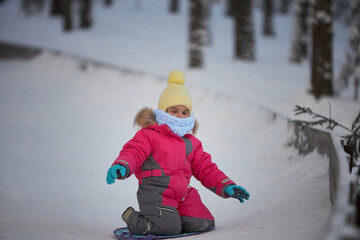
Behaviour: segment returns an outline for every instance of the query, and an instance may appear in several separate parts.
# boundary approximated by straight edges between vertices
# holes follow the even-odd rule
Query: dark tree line
[[[333,85],[333,61],[332,56],[333,30],[333,25],[332,0],[313,0],[311,5],[309,0],[294,0],[294,37],[292,42],[291,55],[290,60],[299,63],[308,59],[311,61],[311,77],[310,81],[312,94],[317,98],[324,96],[331,96],[334,94]],[[234,50],[236,59],[249,60],[255,60],[255,45],[254,30],[252,12],[252,1],[243,0],[239,1],[235,0],[227,0],[226,14],[234,19]],[[196,1],[190,1],[190,23],[190,50],[190,67],[202,67],[203,63],[203,53],[201,50],[201,34],[197,34],[193,27],[198,23],[202,21],[200,7],[204,8],[205,1],[198,0]],[[275,36],[274,20],[275,6],[276,1],[272,0],[261,0],[260,5],[263,15],[262,32],[265,37],[271,37]],[[280,12],[285,13],[290,9],[290,0],[281,0]],[[195,65],[193,60],[197,58],[196,62],[201,64]],[[199,23],[198,33],[202,31]],[[198,6],[200,8],[196,11],[194,6]],[[310,17],[314,21],[309,21]],[[196,37],[199,37],[195,42]],[[308,52],[311,48],[311,53]]]
[[[52,0],[51,6],[50,15],[54,17],[55,16],[61,17],[63,22],[63,30],[67,32],[72,31],[74,27],[73,20],[74,16],[74,12],[73,10],[74,4],[77,4],[78,9],[79,23],[79,27],[83,29],[87,29],[91,27],[93,22],[91,17],[92,5],[92,0],[79,0],[75,1],[71,0]],[[111,4],[111,1],[106,1],[106,4]]]
[[[50,13],[50,17],[60,17],[62,21],[62,27],[65,32],[69,32],[73,30],[75,26],[74,25],[74,18],[78,18],[79,26],[82,29],[90,29],[93,25],[92,12],[93,4],[93,0],[51,0]],[[104,6],[109,7],[113,4],[113,0],[103,0]],[[23,0],[24,2],[31,1],[35,1],[33,0]]]
[[[291,46],[290,61],[297,63],[301,63],[310,59],[311,75],[310,81],[311,85],[310,91],[317,99],[323,96],[334,96],[333,75],[333,58],[332,54],[333,44],[333,23],[332,0],[294,0],[294,12],[293,37]]]
[[[274,18],[276,14],[287,14],[292,12],[294,21],[290,54],[290,61],[295,63],[310,62],[311,72],[311,91],[316,98],[334,95],[333,58],[332,54],[333,34],[333,18],[346,19],[348,23],[355,32],[360,32],[360,22],[359,18],[360,10],[360,0],[351,0],[352,7],[340,0],[229,0],[220,2],[215,0],[188,0],[189,19],[188,26],[189,32],[188,67],[193,68],[202,68],[205,64],[205,48],[211,45],[214,40],[211,31],[212,4],[226,3],[226,16],[230,17],[234,24],[233,35],[233,55],[236,60],[256,61],[256,43],[253,11],[256,7],[262,12],[261,32],[264,37],[274,37],[276,32]],[[78,20],[80,28],[88,29],[93,25],[92,14],[92,0],[50,0],[50,15],[62,19],[64,32],[74,30],[74,19]],[[360,36],[353,34],[349,40],[350,51],[347,56],[347,62],[344,66],[339,78],[344,86],[351,82],[354,86],[354,98],[358,99],[358,93],[360,77],[358,73],[360,58],[357,49],[359,49]],[[22,0],[22,8],[28,15],[43,11],[46,0]],[[168,9],[171,14],[179,12],[182,1],[176,0],[168,0]],[[104,6],[112,6],[112,0],[103,0]],[[352,9],[351,14],[346,12]]]
[[[50,10],[49,15],[52,17],[59,17],[62,22],[62,27],[65,32],[70,32],[75,28],[74,23],[76,19],[79,24],[79,28],[83,29],[87,29],[91,28],[93,24],[92,13],[93,4],[94,0],[36,0],[22,0],[21,5],[22,11],[27,15],[33,15],[41,13],[49,3],[50,4],[49,9]],[[103,0],[103,6],[109,7],[113,4],[113,0]]]
[[[332,0],[314,0],[311,6],[309,0],[295,0],[294,5],[294,37],[292,43],[291,61],[299,63],[308,59],[311,59],[311,91],[316,98],[319,98],[326,95],[333,96],[332,41]],[[236,59],[245,60],[255,60],[255,45],[254,28],[252,10],[253,8],[251,0],[227,0],[226,14],[234,19],[234,53]],[[204,0],[190,0],[190,15],[189,66],[193,68],[201,68],[204,64],[204,55],[203,48],[205,27],[204,20],[204,9],[210,4]],[[274,23],[275,1],[271,0],[262,0],[260,5],[263,15],[262,32],[265,37],[273,37],[275,33]],[[283,0],[280,12],[284,13],[288,11],[290,7],[290,1]],[[311,11],[314,20],[311,25],[309,20],[310,16]],[[310,43],[312,52],[308,51]]]
[[[360,0],[345,1],[341,0],[296,0],[294,3],[294,30],[290,60],[293,62],[300,63],[310,58],[311,60],[311,91],[316,98],[324,96],[333,96],[340,93],[343,88],[353,88],[353,99],[358,101],[360,86],[360,72],[355,70],[360,68],[360,33]],[[350,25],[349,51],[346,55],[346,61],[341,70],[339,75],[335,79],[333,72],[333,24],[335,18],[342,23]],[[313,50],[310,53],[309,49]]]
[[[21,6],[22,10],[25,14],[25,15],[29,16],[41,13],[45,8],[45,4],[44,0],[25,0],[21,2]]]

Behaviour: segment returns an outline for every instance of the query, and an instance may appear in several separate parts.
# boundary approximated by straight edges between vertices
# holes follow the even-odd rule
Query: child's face
[[[180,118],[185,118],[189,117],[190,113],[187,107],[186,107],[182,105],[175,105],[177,106],[172,106],[167,109],[166,112],[173,116]]]

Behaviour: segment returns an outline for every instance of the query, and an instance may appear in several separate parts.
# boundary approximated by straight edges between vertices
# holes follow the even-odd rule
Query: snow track
[[[137,111],[144,106],[155,107],[160,93],[165,86],[165,79],[131,73],[88,63],[84,69],[82,61],[62,56],[57,56],[46,51],[31,60],[0,61],[1,78],[0,83],[0,191],[0,239],[87,239],[112,239],[112,230],[124,224],[119,216],[130,204],[137,209],[136,195],[137,183],[134,177],[111,186],[105,183],[106,171],[119,152],[123,144],[134,135],[136,129],[132,128],[132,121]],[[295,149],[288,147],[289,130],[285,119],[274,118],[272,114],[235,97],[228,97],[192,84],[197,79],[187,79],[194,103],[194,113],[200,123],[199,138],[220,168],[236,182],[249,190],[251,199],[243,205],[233,199],[221,199],[203,187],[194,179],[191,184],[198,189],[204,202],[215,216],[217,228],[214,232],[192,237],[188,239],[288,239],[321,239],[327,226],[330,210],[328,168],[328,159],[315,152],[300,158]]]

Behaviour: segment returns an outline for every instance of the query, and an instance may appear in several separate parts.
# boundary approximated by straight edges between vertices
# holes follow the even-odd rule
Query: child
[[[249,199],[249,193],[229,179],[211,160],[211,156],[203,150],[201,142],[189,132],[196,133],[198,125],[192,112],[192,104],[190,95],[184,86],[185,78],[181,71],[172,71],[168,78],[168,85],[159,97],[158,108],[154,111],[148,108],[142,109],[135,118],[134,123],[142,127],[131,140],[125,144],[118,157],[108,171],[107,176],[107,183],[112,184],[117,179],[126,179],[133,173],[139,179],[139,186],[137,194],[140,211],[135,211],[131,206],[123,213],[122,217],[132,234],[174,235],[183,232],[198,232],[210,230],[215,227],[215,219],[202,202],[196,189],[189,186],[190,178],[193,176],[209,189],[223,198],[233,197],[238,199],[242,202]]]

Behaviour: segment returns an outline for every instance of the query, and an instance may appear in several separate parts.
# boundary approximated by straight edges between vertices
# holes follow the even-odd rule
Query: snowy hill
[[[7,239],[93,239],[105,238],[117,226],[124,226],[119,216],[128,205],[138,206],[135,199],[137,184],[135,177],[109,187],[105,182],[106,171],[125,142],[133,136],[132,120],[137,110],[144,106],[144,102],[157,102],[157,93],[164,87],[165,81],[150,77],[125,73],[89,64],[84,72],[79,61],[46,53],[30,61],[1,61],[1,127],[2,131],[1,140],[1,237]],[[225,200],[216,196],[194,181],[193,185],[199,189],[204,201],[216,217],[217,231],[208,234],[207,239],[217,239],[236,234],[240,238],[257,239],[274,234],[274,239],[284,239],[290,236],[294,239],[304,239],[304,232],[311,239],[317,239],[322,233],[329,213],[328,178],[327,173],[328,159],[315,153],[303,158],[297,156],[295,149],[286,147],[288,132],[285,119],[274,122],[271,114],[246,103],[193,87],[191,91],[198,106],[196,113],[200,123],[198,138],[203,139],[204,148],[209,151],[220,168],[240,184],[247,187],[252,194],[251,200],[244,204],[232,199]],[[202,239],[206,236],[196,236],[192,239]],[[304,198],[305,192],[312,197]],[[283,229],[285,223],[287,231]]]
[[[109,187],[105,181],[106,171],[121,149],[122,145],[133,136],[136,130],[132,126],[134,115],[144,106],[155,107],[160,93],[165,86],[167,73],[174,69],[184,70],[194,103],[194,113],[200,123],[199,138],[220,168],[236,182],[249,190],[252,199],[243,205],[234,199],[222,200],[193,180],[192,185],[198,188],[204,202],[215,215],[217,230],[208,234],[191,237],[191,239],[226,239],[235,235],[239,239],[320,239],[327,227],[330,211],[328,173],[328,158],[315,153],[300,158],[295,150],[286,146],[290,132],[285,119],[275,118],[258,106],[263,106],[292,118],[295,104],[307,105],[327,115],[330,101],[334,118],[349,125],[360,108],[359,103],[338,99],[324,99],[316,101],[306,93],[309,83],[307,66],[291,65],[287,60],[291,23],[288,16],[277,16],[278,36],[274,39],[263,39],[257,29],[258,59],[254,64],[234,61],[231,56],[231,21],[223,17],[223,5],[214,7],[214,45],[207,50],[206,67],[201,70],[187,70],[186,17],[185,5],[179,15],[171,16],[166,9],[166,1],[142,1],[140,10],[132,1],[119,1],[112,8],[104,9],[99,4],[95,6],[96,25],[89,31],[76,31],[70,34],[62,34],[59,19],[48,19],[47,13],[27,18],[18,12],[18,4],[6,2],[0,6],[0,40],[67,52],[115,65],[121,69],[97,65],[68,55],[45,51],[31,60],[0,60],[0,167],[0,239],[113,239],[111,232],[118,226],[125,226],[120,217],[125,208],[131,205],[137,208],[136,196],[137,182],[134,177]],[[335,42],[335,63],[341,62],[346,42],[346,28],[336,27]],[[260,13],[256,12],[257,26],[259,26]],[[4,22],[17,23],[10,26]]]

